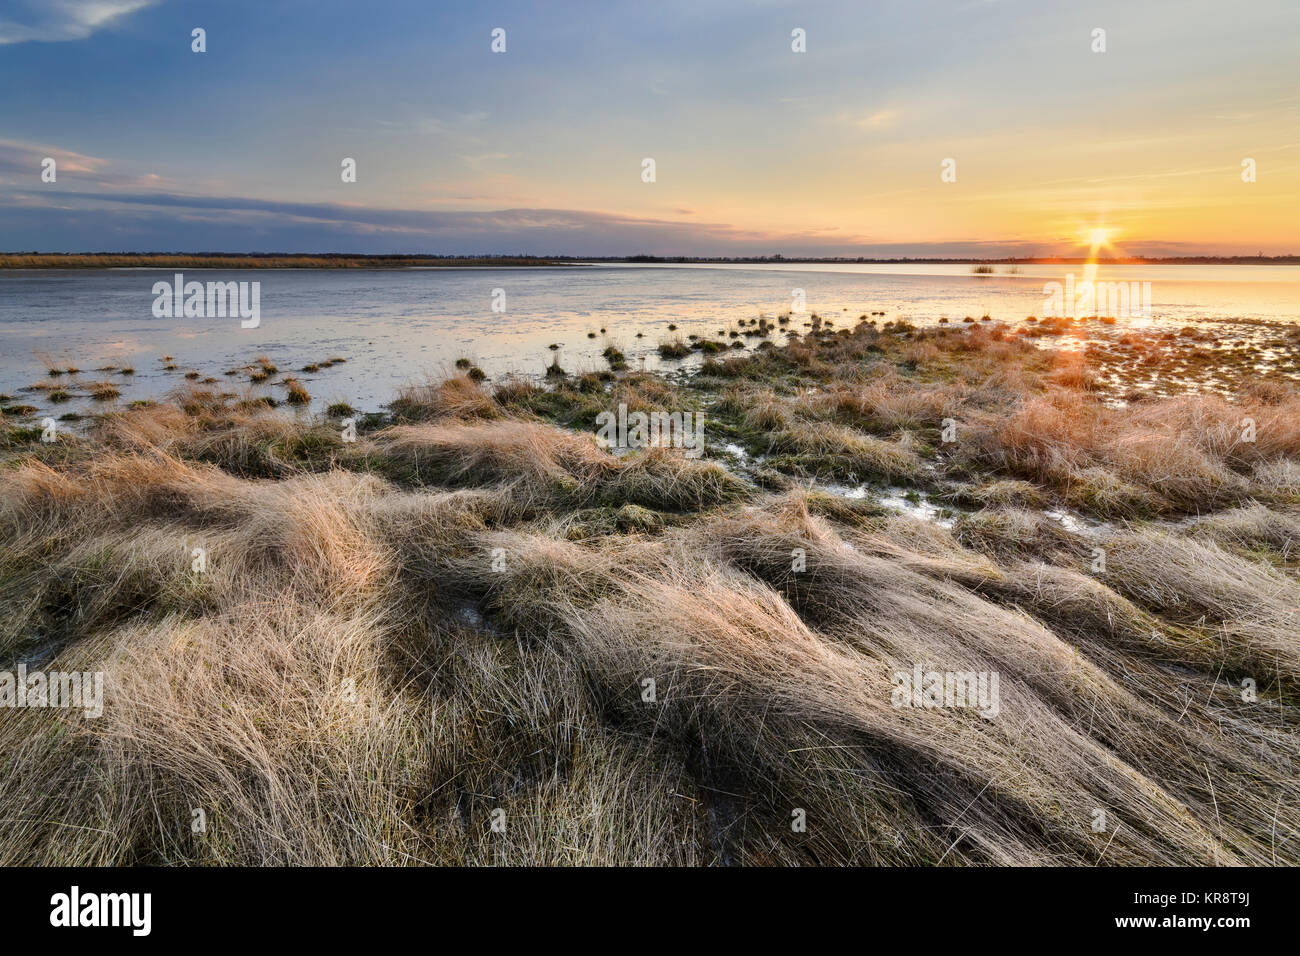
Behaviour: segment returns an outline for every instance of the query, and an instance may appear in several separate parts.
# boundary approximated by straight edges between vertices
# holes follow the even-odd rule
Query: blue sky
[[[433,253],[983,255],[1069,252],[1099,226],[1131,253],[1300,253],[1296,209],[1300,207],[1300,4],[1292,0],[1048,3],[1037,0],[899,0],[805,3],[658,0],[654,3],[492,3],[115,0],[5,1],[0,9],[0,249],[429,252]],[[342,158],[358,160],[357,183],[341,182]],[[57,183],[39,178],[45,156],[58,161]],[[194,27],[207,31],[207,53],[190,52]],[[489,49],[494,27],[506,29],[506,53]],[[956,159],[957,182],[940,181],[944,158]],[[790,33],[805,30],[807,53],[792,52]],[[1240,179],[1245,157],[1258,164],[1255,183]],[[645,156],[656,160],[656,182],[640,178]],[[1092,30],[1106,29],[1106,52],[1093,52]]]

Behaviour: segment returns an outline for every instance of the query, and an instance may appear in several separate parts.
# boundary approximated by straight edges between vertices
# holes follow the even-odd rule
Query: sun
[[[1093,228],[1089,234],[1089,242],[1095,248],[1099,248],[1109,244],[1110,230],[1103,228]]]

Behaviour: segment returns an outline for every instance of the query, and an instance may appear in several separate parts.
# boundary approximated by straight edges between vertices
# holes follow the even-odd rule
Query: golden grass
[[[801,424],[788,430],[776,433],[772,439],[774,449],[779,452],[788,452],[798,457],[800,467],[813,473],[837,478],[866,480],[873,477],[894,480],[908,480],[916,477],[921,472],[921,461],[913,449],[910,439],[904,435],[894,441],[887,441],[827,422]]]
[[[156,404],[112,411],[58,448],[17,441],[0,468],[0,663],[104,672],[105,716],[29,708],[0,722],[0,863],[77,865],[736,864],[1295,865],[1300,809],[1295,718],[1300,662],[1295,636],[1299,452],[1291,392],[1104,405],[1090,389],[1062,385],[1061,366],[993,326],[917,343],[912,329],[894,329],[828,336],[743,359],[699,379],[720,426],[792,473],[848,470],[864,481],[912,480],[964,508],[948,528],[806,489],[773,493],[713,462],[658,448],[614,457],[587,435],[552,424],[622,400],[652,409],[696,394],[648,376],[625,376],[597,394],[509,382],[493,393],[465,377],[404,390],[390,420],[345,442],[336,423],[240,403],[237,396],[191,386]],[[999,674],[999,711],[893,706],[894,674],[914,668]],[[1042,510],[1074,502],[1097,513],[1171,515],[1199,507],[1199,518],[1068,527]],[[1232,430],[1244,413],[1256,418],[1254,443]],[[937,438],[945,417],[959,421],[955,443]]]
[[[439,382],[433,382],[402,388],[391,406],[394,414],[401,421],[425,421],[446,417],[462,419],[471,418],[498,418],[498,410],[490,394],[477,382],[464,373]]]
[[[291,405],[300,406],[310,405],[311,397],[307,389],[297,378],[285,378],[281,383],[287,390],[286,402]]]

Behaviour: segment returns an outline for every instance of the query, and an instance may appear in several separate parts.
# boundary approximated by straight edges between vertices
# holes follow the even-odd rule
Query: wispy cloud
[[[358,236],[378,248],[569,252],[857,250],[876,242],[964,244],[974,235],[1055,246],[1057,236],[1102,219],[1121,236],[1197,240],[1214,252],[1236,242],[1283,252],[1296,246],[1295,200],[1300,186],[1300,100],[1292,67],[1300,6],[1295,0],[1251,0],[1249,22],[1169,14],[1164,8],[1210,8],[1212,0],[1165,0],[1137,14],[1130,0],[1093,0],[1088,21],[1052,4],[924,0],[884,5],[835,0],[807,6],[808,54],[790,52],[791,0],[664,0],[664,4],[509,4],[510,53],[493,56],[480,12],[474,4],[370,4],[360,19],[267,15],[306,5],[237,0],[193,5],[201,19],[161,0],[0,0],[0,44],[0,85],[14,90],[39,77],[40,96],[10,97],[0,109],[0,243],[16,248],[171,248],[348,249]],[[195,22],[222,39],[208,56],[190,56],[187,35]],[[1111,17],[1113,48],[1104,57],[1091,54],[1088,30]],[[361,163],[359,182],[345,184],[338,173],[344,156]],[[57,184],[39,180],[43,156],[59,160]],[[1256,159],[1259,182],[1243,183],[1239,161]],[[658,182],[641,181],[640,162],[656,156]],[[940,162],[956,159],[959,180],[942,182]],[[185,202],[132,199],[139,194],[186,196]],[[247,196],[283,200],[282,207],[248,205]],[[202,197],[233,197],[224,208],[208,207]],[[6,216],[5,201],[22,202],[21,213]]]
[[[392,209],[336,203],[296,203],[235,196],[198,196],[164,192],[12,191],[0,206],[41,216],[51,225],[63,214],[74,215],[78,222],[124,220],[170,230],[179,217],[187,221],[200,248],[212,248],[199,223],[209,223],[215,236],[240,229],[264,242],[267,236],[311,226],[343,249],[362,249],[366,239],[387,236],[384,242],[416,250],[454,251],[463,248],[491,251],[525,250],[543,253],[576,249],[618,254],[635,252],[674,253],[684,250],[704,254],[753,243],[756,249],[766,249],[771,243],[825,246],[828,237],[817,233],[770,234],[716,222],[686,221],[576,209],[518,208],[473,211]],[[7,236],[21,234],[20,223],[0,210],[0,246]],[[836,246],[861,241],[860,237],[838,236]]]
[[[156,4],[159,0],[33,0],[15,0],[7,16],[0,18],[0,45],[28,42],[57,42],[83,39],[133,13]]]
[[[882,129],[893,125],[899,115],[898,111],[888,109],[875,112],[859,119],[857,125],[871,129]]]
[[[23,177],[30,177],[30,183],[39,181],[42,159],[49,157],[55,159],[59,173],[96,174],[107,165],[107,160],[82,154],[69,150],[10,140],[0,139],[0,174],[14,174],[20,183]]]
[[[851,129],[870,130],[880,130],[892,127],[896,124],[902,114],[900,110],[892,108],[882,108],[864,112],[859,110],[843,111],[826,116],[826,120],[837,125]]]
[[[892,244],[832,227],[804,230],[755,230],[720,222],[694,221],[576,209],[514,208],[476,211],[392,209],[337,203],[296,203],[235,196],[198,196],[164,192],[96,193],[13,192],[0,201],[0,247],[82,251],[89,247],[73,238],[89,230],[96,236],[95,249],[198,251],[289,251],[574,254],[744,255],[748,254],[904,256],[981,256],[1042,254],[1048,251],[1040,242],[959,240]],[[175,242],[177,222],[185,224],[184,243]]]

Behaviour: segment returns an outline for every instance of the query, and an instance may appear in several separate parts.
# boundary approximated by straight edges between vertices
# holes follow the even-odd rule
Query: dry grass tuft
[[[404,387],[391,406],[394,415],[399,421],[418,422],[445,419],[498,418],[499,411],[488,392],[475,380],[466,374],[450,377],[440,382]]]
[[[795,466],[810,474],[853,480],[877,477],[892,480],[910,480],[920,476],[922,464],[906,434],[894,441],[887,441],[827,422],[803,424],[773,435],[773,446],[776,451],[796,456]]]

